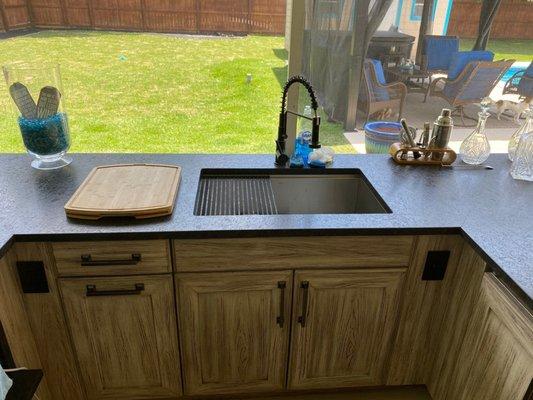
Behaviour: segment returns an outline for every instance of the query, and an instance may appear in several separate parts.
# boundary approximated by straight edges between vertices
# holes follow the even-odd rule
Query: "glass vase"
[[[490,156],[490,144],[486,135],[485,130],[486,121],[490,114],[488,112],[488,104],[486,107],[485,103],[482,103],[482,111],[478,115],[478,122],[475,129],[462,143],[460,147],[460,155],[463,162],[467,164],[476,165],[482,164]]]
[[[513,163],[511,167],[511,174],[514,179],[533,181],[533,131],[523,133],[518,144]]]
[[[526,118],[524,122],[515,132],[511,137],[508,144],[508,156],[510,161],[514,161],[514,159],[517,147],[520,140],[521,136],[525,133],[533,131],[533,110],[531,105],[529,109],[526,113]]]
[[[65,100],[61,79],[60,68],[58,64],[35,64],[18,63],[4,66],[3,71],[7,86],[16,111],[18,124],[26,150],[33,159],[31,166],[37,169],[46,170],[61,168],[71,163],[71,159],[66,155],[71,143],[68,119],[64,104]]]

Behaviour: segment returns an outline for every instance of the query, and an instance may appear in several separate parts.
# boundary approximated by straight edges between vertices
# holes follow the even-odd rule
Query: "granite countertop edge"
[[[487,163],[495,167],[493,171],[447,171],[432,167],[408,167],[396,165],[386,155],[341,155],[336,158],[334,168],[359,169],[392,210],[392,214],[360,215],[313,215],[202,217],[193,214],[199,175],[202,169],[230,168],[273,169],[272,155],[86,154],[72,154],[74,161],[71,166],[52,172],[36,171],[29,167],[29,157],[21,154],[0,154],[0,246],[1,256],[17,241],[36,241],[180,238],[283,236],[300,235],[461,234],[485,260],[490,268],[529,309],[533,310],[533,257],[532,222],[530,204],[533,197],[533,183],[512,180],[508,173],[509,165],[506,155],[491,155]],[[121,221],[89,222],[71,220],[64,215],[63,206],[93,167],[121,163],[152,163],[178,165],[182,166],[182,178],[173,215],[152,220],[125,222]]]

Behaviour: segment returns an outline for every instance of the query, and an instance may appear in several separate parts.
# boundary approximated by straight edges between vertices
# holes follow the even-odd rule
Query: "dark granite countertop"
[[[487,163],[494,166],[495,170],[443,170],[437,167],[398,166],[386,155],[341,155],[336,158],[333,168],[359,168],[392,210],[392,214],[226,216],[196,217],[193,212],[199,175],[202,168],[273,168],[273,155],[186,155],[144,154],[73,154],[73,163],[64,169],[45,172],[32,169],[27,155],[2,154],[0,160],[0,250],[5,251],[13,240],[64,240],[124,238],[190,237],[297,234],[333,234],[460,233],[470,241],[495,271],[531,307],[533,295],[533,183],[513,180],[509,174],[510,165],[505,155],[492,155]],[[66,218],[63,206],[94,166],[121,163],[158,163],[182,166],[182,178],[173,216],[141,221],[80,221]]]

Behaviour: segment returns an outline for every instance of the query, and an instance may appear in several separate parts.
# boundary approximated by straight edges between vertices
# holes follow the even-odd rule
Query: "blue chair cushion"
[[[430,36],[425,38],[425,54],[427,58],[427,64],[426,69],[429,71],[435,71],[437,70],[448,71],[453,53],[459,52],[459,39],[455,37],[437,36]]]
[[[386,82],[386,81],[383,68],[380,60],[374,59],[369,60],[371,61],[374,67],[374,69],[376,73],[376,77],[379,83],[385,86]]]
[[[378,83],[384,85],[386,84],[386,81],[383,68],[381,62],[375,59],[367,59],[367,61],[370,61],[374,70]],[[383,88],[379,87],[372,86],[371,89],[372,93],[373,101],[388,101],[390,98],[387,90]],[[364,72],[366,77],[370,85],[373,82],[371,78],[372,76],[370,72],[371,67],[366,63]]]
[[[470,62],[477,61],[493,61],[494,53],[487,51],[461,51],[453,53],[448,70],[448,79],[452,80],[456,78]]]

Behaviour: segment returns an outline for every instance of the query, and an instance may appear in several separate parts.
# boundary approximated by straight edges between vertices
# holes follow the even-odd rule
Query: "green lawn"
[[[518,61],[533,61],[533,40],[506,40],[490,39],[487,46],[487,50],[490,50],[495,53],[495,60],[502,59],[514,59]],[[471,50],[475,42],[473,39],[461,39],[460,44],[461,50]]]
[[[0,64],[21,61],[43,62],[56,61],[61,64],[64,89],[73,142],[71,151],[83,152],[273,153],[276,134],[282,83],[286,78],[284,39],[280,37],[251,36],[243,38],[204,38],[149,34],[64,31],[50,31],[0,41]],[[20,152],[24,150],[8,94],[5,89],[0,96],[0,152]],[[322,143],[333,146],[337,152],[354,152],[343,135],[341,125],[327,124],[323,118]],[[252,73],[252,84],[245,83],[246,73]]]

